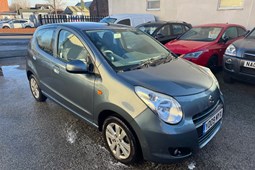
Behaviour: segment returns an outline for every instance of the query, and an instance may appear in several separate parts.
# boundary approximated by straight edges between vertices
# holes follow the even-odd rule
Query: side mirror
[[[86,73],[90,72],[88,70],[88,66],[87,64],[80,60],[75,60],[68,62],[66,66],[66,68],[67,72],[74,73]]]
[[[155,35],[155,39],[159,39],[165,37],[160,33],[159,33]]]
[[[222,42],[226,43],[230,38],[226,35],[223,35],[221,39],[222,39]]]

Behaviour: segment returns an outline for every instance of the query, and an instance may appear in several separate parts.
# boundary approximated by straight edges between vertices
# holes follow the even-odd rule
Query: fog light
[[[233,68],[233,60],[232,59],[228,59],[225,61],[225,65],[226,69],[231,70],[232,72]]]

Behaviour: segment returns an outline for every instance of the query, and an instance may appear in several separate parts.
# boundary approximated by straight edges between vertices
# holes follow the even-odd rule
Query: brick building
[[[0,12],[8,12],[9,11],[8,0],[0,0]]]
[[[93,0],[93,2],[91,4],[89,8],[90,8],[90,16],[107,16],[109,15],[108,4],[108,0]]]

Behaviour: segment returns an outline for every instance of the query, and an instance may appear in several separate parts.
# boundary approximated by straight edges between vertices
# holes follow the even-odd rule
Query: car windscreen
[[[246,38],[251,39],[255,39],[255,29],[253,29],[248,35]]]
[[[197,41],[207,41],[205,42],[213,41],[217,39],[222,30],[222,28],[218,27],[196,27],[194,28],[193,28],[188,31],[179,38],[179,40]]]
[[[159,26],[160,25],[141,25],[143,26],[138,26],[137,28],[142,31],[150,35],[152,35]]]
[[[157,59],[169,57],[170,56],[170,52],[164,48],[164,47],[154,40],[149,36],[142,32],[138,30],[129,28],[131,29],[114,29],[100,30],[96,30],[84,31],[97,48],[103,55],[109,64],[117,71],[123,71],[134,66],[136,66],[144,62]]]
[[[108,17],[104,18],[101,20],[99,21],[102,23],[113,23],[118,19],[114,18],[113,18]]]

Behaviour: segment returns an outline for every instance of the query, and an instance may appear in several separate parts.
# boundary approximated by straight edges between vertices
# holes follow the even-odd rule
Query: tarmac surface
[[[26,56],[27,54],[27,46],[29,42],[30,38],[31,40],[32,35],[24,35],[6,34],[0,34],[0,59],[3,58],[18,57],[22,56]]]
[[[0,59],[0,66],[2,66],[3,74],[0,78],[0,170],[43,169],[119,169],[173,169],[177,170],[198,169],[237,169],[250,170],[255,169],[255,107],[254,103],[255,99],[255,89],[254,85],[238,82],[231,84],[225,84],[222,80],[222,72],[217,73],[221,88],[225,98],[226,110],[224,114],[223,126],[217,135],[202,149],[198,153],[187,159],[178,163],[166,164],[160,164],[148,162],[141,162],[140,164],[129,166],[124,165],[115,161],[105,147],[101,134],[97,129],[78,119],[71,113],[49,99],[44,103],[39,103],[34,100],[30,91],[25,71],[25,61],[23,57],[8,59]]]

